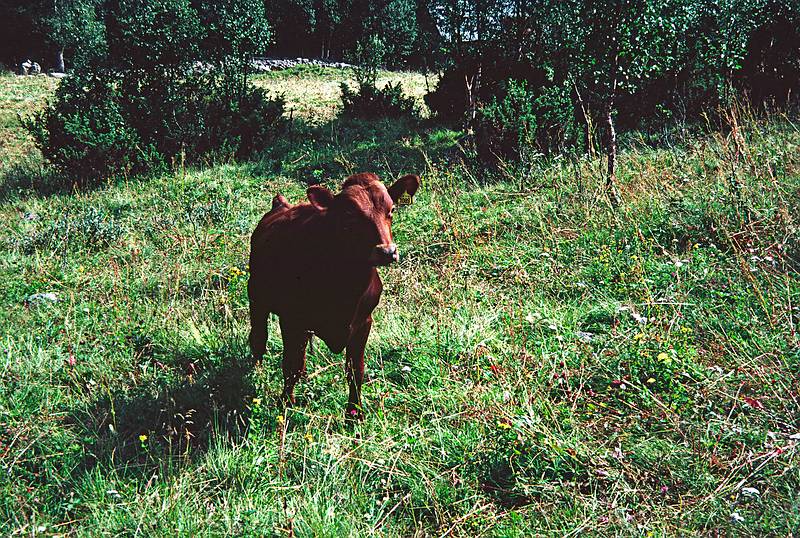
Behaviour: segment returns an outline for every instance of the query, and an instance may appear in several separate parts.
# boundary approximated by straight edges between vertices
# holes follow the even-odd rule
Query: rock
[[[267,72],[273,70],[287,69],[301,65],[310,65],[322,67],[337,68],[349,68],[354,66],[343,62],[331,62],[320,59],[297,58],[293,59],[256,57],[252,60],[251,64],[254,70],[260,72]]]
[[[51,72],[47,75],[53,78],[60,79],[64,78],[68,75],[67,74],[62,72]]]
[[[39,293],[33,294],[29,296],[25,299],[25,304],[30,306],[33,305],[45,303],[53,303],[58,301],[58,298],[56,294],[52,292],[48,292],[44,293]]]
[[[594,339],[594,334],[589,332],[581,331],[577,331],[576,334],[579,340],[585,343],[591,343]]]
[[[39,64],[28,59],[20,64],[20,75],[38,75],[42,73],[41,67]]]

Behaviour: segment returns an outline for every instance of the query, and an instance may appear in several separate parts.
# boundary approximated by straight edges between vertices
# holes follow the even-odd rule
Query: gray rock
[[[267,72],[273,70],[288,69],[300,65],[311,65],[323,67],[338,68],[349,68],[353,65],[342,62],[331,62],[319,59],[295,58],[296,59],[273,58],[258,57],[253,59],[251,64],[254,70],[260,72]]]
[[[576,334],[579,340],[585,343],[589,343],[593,341],[595,336],[593,333],[582,331],[577,331]]]
[[[25,299],[25,304],[29,305],[33,305],[47,303],[54,303],[58,301],[57,293],[49,292],[44,293],[39,293],[33,294],[29,296]]]
[[[39,64],[28,59],[20,65],[20,75],[36,75],[41,74],[42,70]]]

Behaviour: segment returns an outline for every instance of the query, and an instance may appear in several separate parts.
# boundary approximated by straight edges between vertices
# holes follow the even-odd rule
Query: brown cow
[[[293,389],[298,380],[305,375],[306,349],[311,332],[321,338],[332,352],[339,353],[346,347],[346,367],[349,389],[347,417],[360,417],[360,394],[364,371],[364,351],[372,323],[371,314],[379,301],[383,286],[375,266],[386,266],[400,258],[391,233],[392,213],[396,202],[404,193],[413,196],[421,182],[417,175],[405,175],[387,189],[373,173],[360,173],[347,178],[340,193],[335,196],[324,186],[312,186],[307,189],[308,202],[292,206],[279,194],[274,198],[272,208],[260,221],[251,238],[249,294],[251,323],[250,344],[254,359],[259,361],[266,350],[266,322],[269,312],[279,316],[284,348],[282,366],[284,380],[283,399],[289,405],[294,404]]]

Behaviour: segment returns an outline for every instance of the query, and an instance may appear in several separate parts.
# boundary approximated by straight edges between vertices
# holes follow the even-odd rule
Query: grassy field
[[[286,92],[295,111],[290,133],[254,163],[220,163],[154,178],[103,183],[93,188],[47,187],[36,152],[12,118],[50,93],[50,80],[0,77],[1,125],[0,234],[0,534],[98,536],[377,536],[790,535],[800,530],[800,241],[800,127],[784,116],[758,121],[739,110],[731,111],[725,129],[656,150],[630,140],[619,158],[622,205],[613,211],[604,195],[600,160],[544,160],[525,170],[507,170],[504,180],[485,182],[462,150],[459,132],[398,121],[363,123],[335,119],[339,72],[300,70],[259,76],[256,83]],[[380,270],[386,287],[367,350],[366,421],[351,428],[342,421],[346,394],[342,357],[331,354],[318,339],[309,355],[309,380],[298,386],[298,407],[279,410],[281,344],[276,321],[270,323],[268,358],[255,367],[248,366],[246,272],[249,234],[277,191],[300,201],[308,178],[323,179],[334,189],[349,172],[376,171],[387,179],[409,171],[423,174],[422,191],[393,220],[402,263]],[[422,76],[396,75],[418,95],[425,89]]]

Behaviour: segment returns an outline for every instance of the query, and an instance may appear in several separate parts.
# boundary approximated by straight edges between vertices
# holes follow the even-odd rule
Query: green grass
[[[23,160],[33,149],[33,142],[19,127],[19,114],[27,115],[39,110],[46,98],[54,91],[57,84],[57,79],[45,76],[18,77],[7,73],[0,73],[0,134],[0,156],[2,156],[4,168],[15,161]]]
[[[602,193],[602,162],[586,160],[542,162],[531,170],[510,170],[507,180],[485,182],[459,147],[460,133],[401,122],[366,123],[318,118],[316,101],[305,109],[317,123],[299,124],[258,162],[215,165],[138,181],[114,182],[78,191],[41,188],[42,176],[4,168],[0,186],[0,300],[0,469],[0,526],[6,535],[466,536],[599,535],[788,535],[800,528],[800,468],[798,462],[800,367],[800,288],[797,216],[800,212],[800,131],[785,117],[760,122],[741,114],[737,133],[713,133],[672,148],[629,147],[620,157],[621,208],[612,211]],[[335,188],[346,173],[373,170],[388,178],[406,172],[423,173],[422,191],[395,217],[394,232],[402,252],[401,264],[381,270],[385,289],[368,347],[365,421],[351,429],[342,421],[346,392],[342,360],[317,340],[309,357],[309,380],[297,387],[299,406],[284,414],[278,409],[280,340],[275,319],[270,324],[268,356],[260,366],[246,368],[248,236],[277,191],[294,201],[304,198],[304,178],[317,177]],[[40,99],[49,89],[28,79],[4,77],[2,110],[27,109],[19,95]],[[312,82],[283,72],[258,79],[302,100]],[[20,142],[2,150],[37,162],[29,143],[13,123],[5,122],[1,133]],[[27,300],[35,293],[55,292],[58,302]],[[337,76],[327,72],[313,76],[338,84]]]
[[[331,121],[341,108],[341,93],[340,86],[343,81],[355,87],[355,80],[350,69],[335,69],[301,65],[294,68],[256,75],[253,80],[256,85],[275,93],[282,94],[286,97],[287,107],[294,117],[301,117],[308,121],[316,123]],[[381,87],[389,82],[400,83],[407,93],[414,96],[422,108],[422,97],[426,91],[426,83],[430,88],[435,87],[435,78],[431,76],[427,78],[421,74],[412,72],[396,72],[380,71],[376,84]]]

